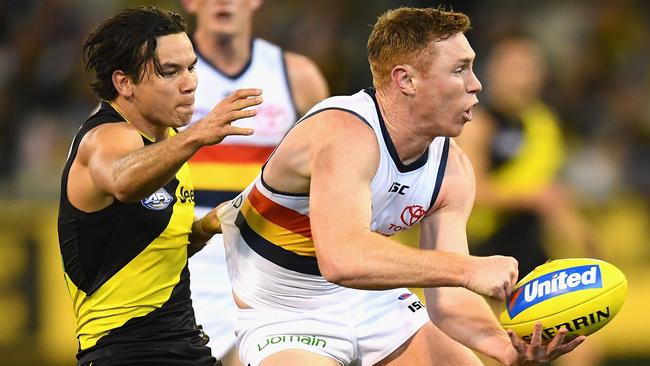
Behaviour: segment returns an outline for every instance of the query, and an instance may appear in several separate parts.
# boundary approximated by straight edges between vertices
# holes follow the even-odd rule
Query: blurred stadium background
[[[600,333],[608,365],[650,365],[650,102],[650,1],[561,0],[539,1],[529,0],[445,1],[445,5],[471,15],[474,29],[467,35],[478,54],[476,68],[480,78],[483,56],[499,33],[512,26],[518,27],[533,35],[547,53],[550,69],[545,99],[561,116],[570,159],[562,178],[577,192],[581,209],[594,227],[602,259],[615,263],[629,276],[629,296],[619,316]],[[79,0],[1,0],[0,5],[0,213],[0,365],[73,365],[76,345],[71,307],[62,277],[56,230],[56,217],[60,174],[73,133],[96,103],[81,64],[80,49],[90,29],[102,19],[127,6],[155,4],[164,8],[180,11],[179,1]],[[321,66],[335,95],[354,92],[371,84],[365,53],[365,40],[376,17],[388,8],[402,5],[435,6],[441,3],[429,1],[350,0],[267,0],[257,15],[256,34],[313,58]],[[572,256],[571,251],[559,244],[552,247],[557,257]]]

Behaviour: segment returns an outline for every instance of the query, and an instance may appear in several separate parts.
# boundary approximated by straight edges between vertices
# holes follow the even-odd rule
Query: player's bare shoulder
[[[468,213],[471,211],[475,196],[476,183],[472,163],[467,155],[455,141],[451,138],[448,157],[440,193],[432,209],[434,211],[446,206],[454,206],[460,208]]]
[[[267,182],[275,181],[278,189],[295,193],[306,192],[309,188],[309,183],[314,169],[322,169],[328,171],[342,165],[360,167],[374,174],[379,162],[379,146],[371,128],[351,113],[334,109],[319,112],[303,120],[289,132],[268,162],[264,172],[264,177]],[[286,184],[293,181],[291,185]],[[299,181],[303,183],[294,184]]]
[[[143,147],[144,143],[140,134],[134,126],[126,122],[117,122],[113,123],[105,123],[93,128],[84,135],[80,143],[78,155],[76,160],[82,163],[86,162],[96,152],[115,149],[120,150],[134,150]]]
[[[294,101],[300,113],[303,114],[308,111],[311,107],[329,95],[329,88],[323,75],[314,61],[307,57],[293,52],[285,52],[285,59],[289,81],[294,97]]]
[[[317,153],[323,149],[334,148],[338,150],[346,151],[350,154],[369,155],[375,156],[377,162],[379,147],[376,137],[371,127],[361,120],[355,115],[347,111],[334,109],[330,109],[321,112],[301,122],[309,132],[309,137],[311,141],[311,147],[312,154]],[[362,156],[345,156],[344,154],[343,158],[362,159]]]
[[[447,171],[450,176],[455,176],[461,179],[469,178],[467,183],[470,183],[473,187],[474,181],[474,173],[472,163],[468,156],[465,152],[455,140],[451,138],[447,166]]]

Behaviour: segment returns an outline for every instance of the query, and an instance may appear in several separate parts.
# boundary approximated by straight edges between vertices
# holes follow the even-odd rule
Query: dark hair
[[[142,7],[138,8],[127,9],[116,15],[103,21],[98,27],[91,32],[83,47],[83,54],[86,72],[94,71],[94,79],[90,84],[92,89],[98,97],[104,100],[112,100],[116,98],[118,93],[113,84],[112,77],[114,71],[120,70],[138,83],[143,79],[146,66],[149,60],[152,60],[156,74],[162,75],[162,68],[156,56],[157,38],[161,36],[185,32],[185,22],[181,16],[173,12],[160,10],[155,7]]]
[[[441,7],[435,8],[424,8],[403,7],[387,11],[379,17],[372,30],[367,45],[368,57],[376,88],[386,84],[390,78],[390,71],[397,64],[416,60],[418,55],[433,41],[444,40],[457,33],[467,31],[470,27],[470,19],[464,14],[445,10]]]

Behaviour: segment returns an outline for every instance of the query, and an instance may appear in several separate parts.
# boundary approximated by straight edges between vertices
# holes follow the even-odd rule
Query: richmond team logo
[[[141,200],[142,205],[146,208],[152,210],[162,210],[166,209],[173,200],[173,198],[164,188],[160,188],[160,189],[145,199]]]
[[[426,214],[426,210],[422,206],[418,205],[412,205],[405,208],[402,213],[400,217],[402,222],[409,227],[412,226],[421,220]]]

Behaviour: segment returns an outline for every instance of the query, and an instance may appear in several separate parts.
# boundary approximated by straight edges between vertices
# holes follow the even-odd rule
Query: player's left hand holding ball
[[[522,339],[512,330],[507,331],[516,353],[510,351],[507,357],[506,365],[530,365],[548,362],[557,358],[564,354],[570,352],[583,342],[587,337],[583,335],[579,336],[564,344],[566,334],[568,333],[567,329],[563,327],[558,331],[552,340],[545,345],[542,340],[543,326],[541,322],[537,322],[534,327],[530,343]]]

